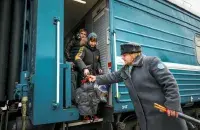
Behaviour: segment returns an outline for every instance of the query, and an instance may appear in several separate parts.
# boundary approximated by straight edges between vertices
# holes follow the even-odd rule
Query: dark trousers
[[[74,101],[75,97],[75,91],[77,88],[78,76],[78,72],[76,71],[71,71],[71,93],[72,101]]]

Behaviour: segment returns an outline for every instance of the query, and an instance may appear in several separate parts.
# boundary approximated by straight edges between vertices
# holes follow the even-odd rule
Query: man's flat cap
[[[126,53],[136,53],[141,52],[141,46],[139,44],[135,43],[124,43],[126,44],[122,44],[120,45],[121,49],[121,55],[125,54]]]

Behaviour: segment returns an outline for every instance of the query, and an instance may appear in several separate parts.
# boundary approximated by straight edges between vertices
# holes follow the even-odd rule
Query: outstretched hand
[[[96,80],[96,76],[92,75],[87,75],[88,80],[91,82],[95,82]]]

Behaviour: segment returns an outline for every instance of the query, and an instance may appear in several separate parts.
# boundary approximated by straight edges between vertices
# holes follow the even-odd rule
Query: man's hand
[[[86,77],[89,73],[89,70],[88,69],[84,69],[84,74]]]
[[[83,46],[87,44],[87,38],[81,38],[80,42],[80,46]]]
[[[170,116],[178,118],[178,112],[171,110],[167,109],[167,115]]]
[[[91,75],[87,75],[87,79],[88,78],[90,82],[95,82],[96,80],[96,76]]]

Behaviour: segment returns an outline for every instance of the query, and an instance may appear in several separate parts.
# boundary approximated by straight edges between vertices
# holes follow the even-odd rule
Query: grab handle
[[[116,33],[114,31],[114,49],[115,63],[115,71],[117,71],[117,64],[116,59],[117,55],[116,52],[117,54],[116,45]],[[117,84],[116,82],[116,98],[119,98],[120,97],[119,92],[118,82]]]
[[[53,107],[58,107],[59,103],[60,89],[60,20],[58,18],[54,18],[54,25],[56,25],[56,100],[53,104]]]

